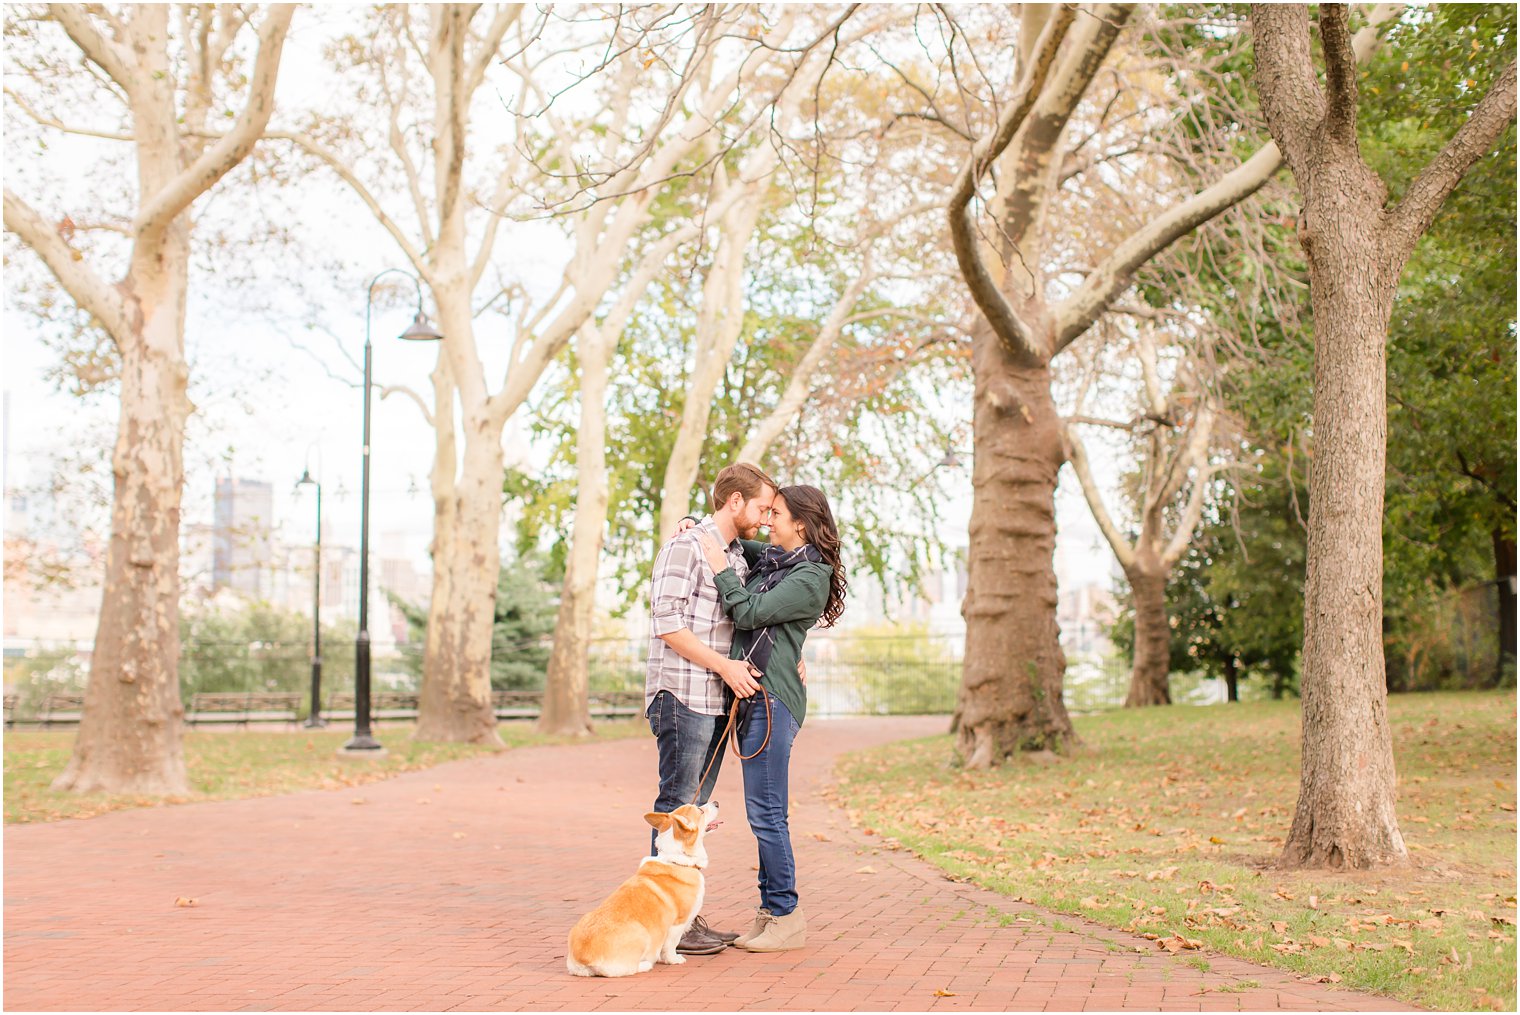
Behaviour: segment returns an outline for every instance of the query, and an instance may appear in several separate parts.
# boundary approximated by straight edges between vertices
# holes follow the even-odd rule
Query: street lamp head
[[[318,482],[312,478],[308,469],[303,469],[303,474],[295,485],[298,487],[306,485],[314,485]]]
[[[443,335],[429,323],[424,313],[419,308],[412,323],[399,337],[404,340],[413,341],[437,341],[443,339]]]

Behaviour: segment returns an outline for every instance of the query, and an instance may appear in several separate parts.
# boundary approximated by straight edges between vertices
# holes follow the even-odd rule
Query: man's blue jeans
[[[800,727],[784,704],[766,691],[770,701],[772,718],[769,741],[758,755],[742,763],[746,807],[749,823],[758,843],[759,865],[758,883],[762,907],[775,916],[789,915],[798,905],[795,864],[789,830],[789,762],[792,745]],[[757,700],[740,740],[742,753],[747,756],[759,749],[766,736],[764,705]]]
[[[727,717],[700,714],[688,708],[671,691],[658,692],[645,714],[658,745],[659,789],[653,810],[662,813],[669,813],[694,799],[698,806],[707,802],[721,770],[723,741]],[[654,855],[657,831],[651,829],[650,855]],[[711,769],[697,794],[698,782],[711,761]]]

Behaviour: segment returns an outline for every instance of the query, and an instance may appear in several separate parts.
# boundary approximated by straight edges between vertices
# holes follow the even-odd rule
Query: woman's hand
[[[714,575],[731,566],[723,549],[711,535],[704,533],[699,538],[700,545],[708,563]]]
[[[686,516],[678,521],[673,532],[667,541],[672,540],[678,535],[694,527],[699,523],[690,516]]]

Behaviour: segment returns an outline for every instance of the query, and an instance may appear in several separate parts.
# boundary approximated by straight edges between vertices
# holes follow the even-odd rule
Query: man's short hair
[[[717,510],[736,492],[740,493],[746,501],[759,496],[764,488],[779,489],[778,484],[755,465],[748,463],[738,463],[724,468],[718,474],[711,493],[713,510]]]

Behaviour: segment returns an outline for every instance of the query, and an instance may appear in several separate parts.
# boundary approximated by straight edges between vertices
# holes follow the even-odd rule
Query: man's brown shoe
[[[683,935],[676,948],[677,954],[688,955],[707,955],[716,954],[725,950],[728,946],[725,942],[702,931],[694,923]]]
[[[740,935],[736,932],[728,932],[718,931],[710,927],[701,915],[694,918],[691,929],[698,930],[710,937],[720,940],[726,945],[735,941]]]

